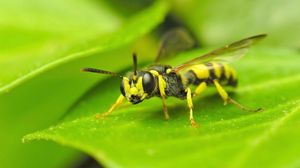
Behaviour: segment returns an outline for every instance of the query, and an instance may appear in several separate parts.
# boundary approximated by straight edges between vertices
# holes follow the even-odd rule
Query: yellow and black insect
[[[245,55],[251,45],[266,37],[266,34],[262,34],[246,38],[210,52],[204,55],[195,58],[180,65],[173,67],[166,65],[157,64],[161,60],[193,46],[194,42],[188,33],[180,28],[172,30],[165,35],[162,41],[161,46],[156,59],[156,64],[152,65],[143,70],[137,70],[137,58],[136,54],[133,54],[133,72],[128,74],[127,76],[122,76],[117,73],[91,68],[83,68],[82,71],[92,72],[120,77],[122,80],[120,87],[121,94],[115,103],[103,116],[105,116],[113,112],[117,107],[121,105],[125,98],[133,104],[137,104],[146,99],[156,96],[162,99],[163,110],[165,118],[169,120],[169,116],[166,104],[166,98],[172,96],[181,99],[186,99],[189,110],[189,119],[192,126],[197,126],[193,116],[193,105],[192,98],[200,94],[209,85],[215,86],[219,94],[224,101],[225,104],[230,103],[235,105],[242,110],[255,112],[261,110],[261,108],[255,109],[249,109],[240,104],[228,96],[227,92],[223,88],[222,86],[228,86],[237,87],[237,77],[236,72],[233,68],[226,64],[227,63],[237,60]],[[190,86],[195,84],[196,88],[193,92],[190,87]]]

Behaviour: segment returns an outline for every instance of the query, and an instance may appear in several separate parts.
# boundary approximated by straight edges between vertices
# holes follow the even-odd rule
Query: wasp
[[[166,119],[170,119],[169,118],[166,102],[167,97],[175,97],[187,101],[187,105],[189,109],[189,119],[192,127],[198,127],[193,115],[193,103],[192,99],[203,92],[208,86],[214,86],[225,104],[232,104],[245,111],[256,112],[261,110],[263,108],[249,109],[231,98],[222,86],[226,86],[237,87],[237,75],[235,69],[229,66],[228,63],[238,60],[246,54],[250,46],[266,37],[266,34],[261,34],[246,38],[217,49],[173,67],[169,65],[159,64],[160,61],[170,56],[185,50],[190,49],[195,45],[194,40],[188,32],[181,28],[175,28],[164,35],[154,64],[144,69],[140,70],[137,69],[137,57],[135,53],[133,55],[133,71],[124,76],[114,72],[92,68],[83,68],[82,71],[91,72],[120,77],[122,80],[120,86],[121,94],[116,101],[107,112],[102,114],[101,116],[106,116],[110,114],[121,105],[124,100],[126,99],[133,104],[138,104],[145,100],[154,97],[160,97],[162,101],[163,112]],[[195,88],[192,92],[191,88],[194,84]]]

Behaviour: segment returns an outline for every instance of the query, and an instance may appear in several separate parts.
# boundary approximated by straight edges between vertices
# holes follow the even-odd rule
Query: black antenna
[[[137,57],[136,53],[133,53],[133,71],[135,77],[137,74]]]
[[[82,68],[81,71],[86,72],[91,72],[96,73],[105,74],[113,76],[117,76],[118,77],[123,78],[123,76],[117,73],[104,70],[92,68]]]

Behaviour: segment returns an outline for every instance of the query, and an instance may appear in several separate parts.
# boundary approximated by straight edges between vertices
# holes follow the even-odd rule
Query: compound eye
[[[124,82],[122,81],[120,86],[120,90],[123,96],[125,96]]]
[[[155,80],[152,74],[148,72],[146,72],[143,76],[143,83],[142,81],[144,91],[149,94],[151,94],[155,88],[156,84],[155,85]]]

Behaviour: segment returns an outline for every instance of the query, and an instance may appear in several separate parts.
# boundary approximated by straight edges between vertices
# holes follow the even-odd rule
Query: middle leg
[[[161,75],[159,75],[158,78],[159,87],[160,95],[162,100],[163,106],[163,112],[166,120],[168,120],[170,118],[168,112],[166,102],[166,92],[165,94],[166,83]]]
[[[187,101],[190,112],[189,113],[189,119],[192,126],[192,127],[196,127],[198,126],[193,116],[193,107],[192,96],[191,89],[189,88],[186,89],[187,97]]]
[[[203,92],[206,88],[207,87],[207,83],[205,82],[201,82],[197,87],[195,90],[194,94],[193,92],[193,97],[197,96],[198,95]]]

